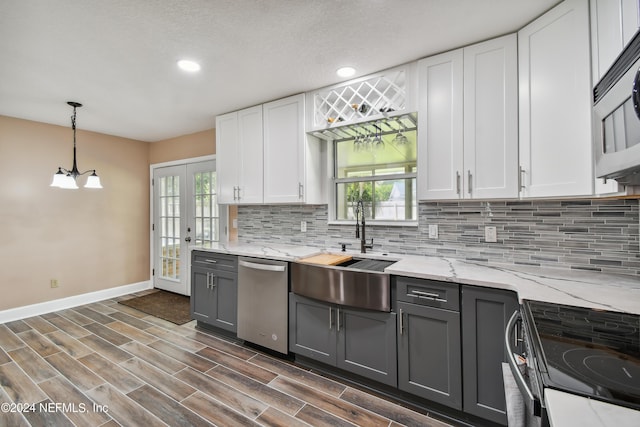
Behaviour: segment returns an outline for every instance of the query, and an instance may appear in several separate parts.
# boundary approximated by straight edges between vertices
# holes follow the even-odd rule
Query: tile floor
[[[173,426],[354,426],[422,426],[445,427],[444,423],[296,366],[253,349],[196,329],[194,322],[179,326],[117,303],[119,299],[142,295],[146,292],[103,301],[0,325],[0,426]]]

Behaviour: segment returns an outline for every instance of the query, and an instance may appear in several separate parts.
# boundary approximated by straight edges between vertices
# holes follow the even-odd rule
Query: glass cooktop
[[[640,410],[640,315],[635,315],[534,301],[524,301],[526,324],[533,329],[531,339],[537,359],[542,380],[545,386],[586,396],[591,397]]]

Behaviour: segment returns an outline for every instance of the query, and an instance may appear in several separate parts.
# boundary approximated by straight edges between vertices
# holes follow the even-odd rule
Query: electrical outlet
[[[306,232],[307,230],[307,222],[305,221],[301,221],[300,226],[300,231],[302,232]]]
[[[51,279],[50,282],[50,287],[53,288],[58,288],[59,284],[58,285],[58,280],[56,279]]]
[[[485,226],[485,242],[489,243],[493,243],[497,242],[497,231],[495,226]]]
[[[428,238],[431,239],[438,239],[438,225],[436,224],[429,224],[428,229]]]
[[[233,229],[237,229],[238,227],[238,222],[237,218],[234,218],[232,222],[232,227]]]

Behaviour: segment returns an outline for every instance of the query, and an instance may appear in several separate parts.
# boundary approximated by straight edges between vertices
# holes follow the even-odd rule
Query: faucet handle
[[[369,248],[373,248],[374,242],[373,244],[374,239],[372,237],[370,240],[370,243],[366,244],[368,243],[365,243],[366,247]]]

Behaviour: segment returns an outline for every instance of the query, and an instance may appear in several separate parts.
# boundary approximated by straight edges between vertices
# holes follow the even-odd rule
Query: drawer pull
[[[217,260],[209,259],[205,259],[205,262],[212,263],[217,263]]]
[[[429,300],[434,301],[446,303],[447,299],[440,298],[440,295],[436,293],[432,293],[417,291],[411,291],[413,292],[407,294],[408,297],[410,297]]]

